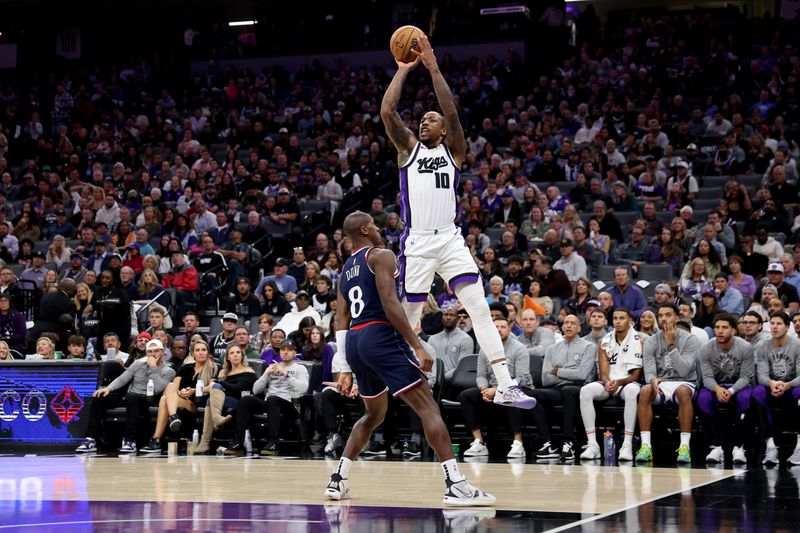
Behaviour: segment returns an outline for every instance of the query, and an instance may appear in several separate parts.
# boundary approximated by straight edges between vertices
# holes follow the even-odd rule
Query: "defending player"
[[[453,452],[449,434],[422,372],[431,370],[433,361],[423,348],[405,316],[396,292],[395,277],[397,273],[395,255],[389,250],[374,248],[382,242],[379,231],[369,214],[357,211],[345,217],[343,232],[351,239],[356,250],[344,265],[339,283],[336,322],[337,358],[347,358],[339,378],[340,391],[347,394],[352,383],[351,369],[355,373],[366,412],[353,427],[338,466],[325,491],[326,498],[336,500],[349,499],[348,479],[350,466],[367,443],[373,431],[383,420],[387,407],[386,391],[404,400],[420,417],[426,438],[441,462],[447,486],[443,502],[449,505],[492,505],[496,498],[470,485],[460,473]]]
[[[458,227],[453,223],[457,213],[457,190],[461,166],[466,155],[467,145],[451,91],[440,70],[435,55],[426,36],[420,38],[416,60],[411,63],[397,62],[398,69],[387,90],[382,103],[381,115],[389,137],[399,152],[401,217],[406,225],[400,243],[400,276],[402,305],[410,324],[417,324],[436,272],[446,281],[469,313],[479,345],[487,355],[498,381],[498,390],[493,402],[503,405],[531,409],[537,401],[523,393],[509,374],[500,337],[492,322],[477,267],[471,256]],[[436,96],[444,115],[431,111],[424,114],[419,126],[419,140],[404,124],[397,110],[405,78],[421,62],[430,72]]]

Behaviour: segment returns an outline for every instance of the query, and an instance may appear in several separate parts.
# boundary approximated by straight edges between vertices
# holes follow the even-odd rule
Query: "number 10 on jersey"
[[[442,172],[434,172],[435,180],[435,187],[438,189],[449,189],[450,185],[450,178],[448,173]]]

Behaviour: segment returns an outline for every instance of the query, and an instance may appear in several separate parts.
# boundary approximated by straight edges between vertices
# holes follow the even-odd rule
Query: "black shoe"
[[[421,456],[421,451],[420,446],[417,442],[413,441],[405,441],[403,448],[403,453],[402,451],[403,456],[416,457]]]
[[[573,442],[569,441],[565,441],[562,447],[560,458],[563,461],[574,461],[575,458]]]
[[[242,444],[238,443],[234,443],[233,445],[229,447],[224,451],[224,455],[229,456],[244,456],[246,452],[245,448]]]
[[[381,455],[386,455],[386,446],[384,442],[377,441],[375,440],[371,440],[366,447],[362,452],[363,455],[374,455],[372,456]]]
[[[537,450],[536,455],[537,459],[558,459],[560,455],[557,447],[551,445],[550,441],[546,442]]]
[[[151,437],[147,445],[140,450],[141,454],[161,454],[162,451],[160,439],[156,437]]]
[[[260,456],[273,456],[278,455],[278,450],[277,443],[273,442],[268,442],[265,448],[260,451]]]
[[[182,422],[176,414],[169,417],[169,428],[171,432],[176,433],[181,429]]]

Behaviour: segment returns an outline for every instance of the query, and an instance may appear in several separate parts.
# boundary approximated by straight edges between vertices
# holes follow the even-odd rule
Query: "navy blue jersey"
[[[350,311],[351,319],[351,327],[370,322],[381,321],[388,323],[388,319],[383,309],[378,290],[375,275],[368,266],[367,257],[373,247],[363,247],[355,252],[345,263],[339,279],[340,290]]]

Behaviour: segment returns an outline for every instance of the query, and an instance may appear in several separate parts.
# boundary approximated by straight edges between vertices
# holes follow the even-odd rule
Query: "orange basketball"
[[[393,34],[390,40],[390,50],[393,55],[398,61],[408,63],[412,62],[416,59],[416,55],[411,51],[417,48],[420,37],[425,34],[420,29],[414,26],[409,25],[398,28]]]

